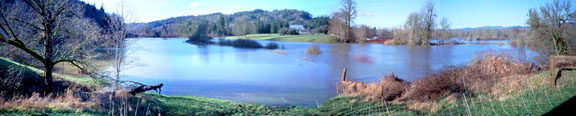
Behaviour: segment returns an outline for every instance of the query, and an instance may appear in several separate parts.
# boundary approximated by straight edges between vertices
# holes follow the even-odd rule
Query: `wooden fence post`
[[[336,91],[337,95],[340,95],[339,90],[339,85],[340,84],[336,83]]]
[[[555,82],[556,78],[555,80],[555,75],[556,75],[554,70],[555,68],[555,56],[552,56],[551,54],[550,59],[550,63],[549,61],[550,65],[549,63],[550,72],[549,70],[550,75],[550,79],[551,79],[550,83],[551,85],[549,86],[554,87],[555,87],[556,83]]]
[[[342,73],[341,80],[342,81],[346,81],[346,74],[347,70],[348,69],[344,68]]]
[[[338,83],[336,84],[337,86],[336,85],[337,89],[337,94],[338,96],[340,94],[340,89],[339,91],[340,88],[341,86],[342,89],[341,90],[342,92],[341,93],[344,93],[344,86],[343,82],[346,81],[346,73],[347,69],[345,68],[344,67],[342,74],[339,88],[338,86]]]

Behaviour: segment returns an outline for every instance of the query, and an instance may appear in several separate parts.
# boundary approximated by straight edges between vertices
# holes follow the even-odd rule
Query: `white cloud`
[[[358,15],[361,16],[371,17],[375,15],[374,14],[365,12],[359,12]]]
[[[190,15],[195,15],[195,16],[208,14],[217,13],[217,11],[211,11],[197,10],[191,10],[193,11],[189,11],[185,14]]]
[[[196,16],[201,15],[205,15],[215,13],[231,14],[235,12],[231,11],[222,11],[206,10],[191,10],[187,12],[184,14],[189,15],[194,15]]]
[[[193,2],[188,5],[192,8],[198,7],[203,5],[200,3]]]

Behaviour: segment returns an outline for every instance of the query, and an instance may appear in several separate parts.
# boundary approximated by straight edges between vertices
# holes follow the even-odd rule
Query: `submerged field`
[[[329,35],[321,34],[315,34],[295,35],[288,35],[270,34],[249,34],[251,35],[239,36],[229,36],[225,38],[230,39],[243,39],[260,40],[279,41],[285,41],[304,42],[323,43],[336,43]]]

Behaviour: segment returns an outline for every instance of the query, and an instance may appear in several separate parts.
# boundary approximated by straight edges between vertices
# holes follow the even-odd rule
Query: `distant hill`
[[[129,24],[129,35],[132,37],[187,37],[197,32],[199,28],[202,29],[206,29],[206,33],[211,36],[243,35],[259,33],[277,33],[280,28],[286,28],[291,24],[305,25],[309,30],[318,27],[321,25],[327,25],[328,17],[321,17],[313,18],[311,14],[305,11],[293,10],[280,10],[268,11],[257,9],[256,10],[250,11],[239,12],[232,14],[227,14],[217,13],[195,16],[181,16],[145,23],[135,23]]]

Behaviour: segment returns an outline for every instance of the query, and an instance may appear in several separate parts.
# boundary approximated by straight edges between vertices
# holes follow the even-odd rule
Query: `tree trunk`
[[[45,67],[44,72],[44,76],[45,84],[49,86],[52,86],[53,78],[53,74],[52,76],[53,70],[53,66],[54,68],[53,64],[49,63],[51,64],[46,64]]]

